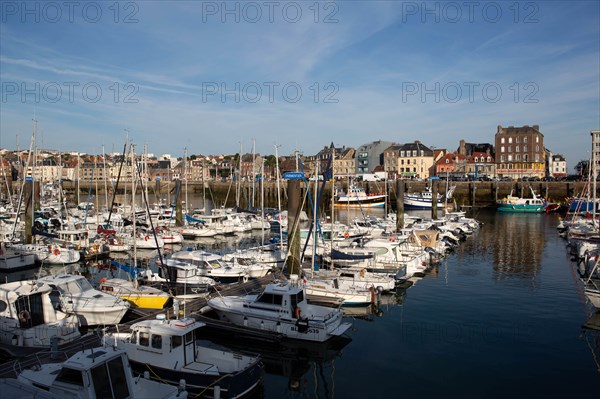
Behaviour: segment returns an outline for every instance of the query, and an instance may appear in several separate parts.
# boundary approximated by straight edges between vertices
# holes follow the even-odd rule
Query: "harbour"
[[[586,392],[600,385],[597,357],[600,352],[600,333],[589,326],[597,325],[598,314],[585,297],[578,272],[578,263],[573,261],[566,247],[566,241],[557,234],[560,214],[514,214],[483,210],[474,215],[483,225],[438,264],[413,277],[390,293],[379,295],[375,304],[365,307],[343,308],[344,321],[352,326],[341,338],[321,343],[284,339],[255,331],[250,334],[213,325],[205,337],[239,351],[260,354],[264,367],[264,384],[255,397],[352,397],[385,397],[391,390],[399,390],[412,397],[437,397],[443,395],[453,397],[505,397],[518,388],[520,397],[564,397]],[[229,237],[185,241],[197,248],[223,253],[262,241],[262,233],[243,234],[244,239]],[[115,270],[106,270],[93,263],[64,266],[88,276],[93,283],[114,274]],[[363,213],[384,217],[383,209],[353,210],[340,208],[336,217],[343,222]],[[210,321],[200,311],[205,305],[185,309],[186,314]],[[410,216],[429,217],[430,211],[406,211]],[[157,251],[143,251],[140,255],[153,259]],[[584,385],[573,384],[570,380],[582,378],[588,382]],[[146,317],[151,319],[165,312],[158,310]],[[129,325],[143,314],[136,313]],[[266,284],[276,276],[262,280]],[[360,378],[355,378],[359,366]]]

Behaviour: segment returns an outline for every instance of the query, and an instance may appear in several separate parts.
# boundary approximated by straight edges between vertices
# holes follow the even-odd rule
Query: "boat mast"
[[[332,194],[331,201],[331,230],[330,234],[331,246],[331,251],[330,256],[331,260],[330,265],[330,269],[334,269],[333,251],[334,247],[334,209],[335,203],[334,205],[335,196],[334,192],[335,178],[335,172],[334,174],[335,168],[334,169],[335,161],[335,148],[332,142],[331,152],[332,150],[331,157],[331,179],[332,183],[331,196]]]
[[[13,227],[12,239],[14,240],[16,229],[20,214],[22,201],[23,199],[26,180],[26,176],[23,176],[25,171],[31,160],[35,138],[35,118],[34,121],[34,127],[29,149],[27,161],[26,165],[22,169],[22,174],[21,172],[22,180],[22,184],[18,202],[17,209],[14,226]],[[19,163],[21,163],[21,159],[19,155]]]
[[[319,170],[319,158],[315,162],[315,184],[314,193],[313,216],[313,247],[312,260],[313,266],[311,269],[311,277],[315,277],[313,272],[318,270],[318,266],[316,257],[317,245],[318,244],[317,239],[317,223],[318,205],[317,201],[318,201],[317,195],[318,191],[318,184],[319,178],[318,180]]]
[[[106,165],[106,157],[104,145],[102,145],[103,161],[103,173],[104,181],[105,201],[105,207],[108,207],[108,186],[107,182]]]
[[[185,147],[184,150],[184,169],[185,189],[185,204],[186,202],[185,209],[185,213],[189,215],[188,208],[188,190],[187,161],[187,147]]]
[[[253,139],[252,154],[252,190],[251,203],[251,207],[254,208],[255,204],[254,205],[255,189],[255,173],[256,175],[255,168],[255,161],[256,157],[255,150],[255,139]]]
[[[280,247],[281,250],[283,243],[283,239],[281,221],[281,206],[280,183],[280,172],[278,164],[278,149],[280,145],[275,144],[276,167],[277,185],[277,189],[278,211],[279,225]]]
[[[130,147],[131,167],[131,180],[132,214],[132,225],[133,231],[132,235],[133,239],[133,266],[135,269],[137,262],[137,234],[136,230],[135,197],[135,162],[135,156],[134,151],[135,145],[131,143]]]
[[[261,172],[261,225],[261,247],[264,246],[264,240],[265,236],[264,231],[264,174],[265,176],[264,170],[265,158],[262,159]]]

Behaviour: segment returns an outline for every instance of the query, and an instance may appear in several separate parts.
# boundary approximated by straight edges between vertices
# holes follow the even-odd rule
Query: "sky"
[[[539,125],[547,149],[565,156],[570,170],[580,160],[589,158],[591,143],[590,131],[600,129],[600,1],[454,1],[423,2],[379,1],[227,1],[90,1],[5,1],[0,2],[0,148],[29,148],[35,118],[38,147],[92,153],[121,151],[127,134],[140,150],[146,145],[149,153],[182,156],[187,147],[188,154],[232,154],[241,151],[265,154],[290,154],[297,150],[310,156],[332,142],[337,146],[355,147],[376,140],[404,143],[419,140],[430,147],[456,150],[461,139],[474,143],[493,143],[498,126]]]

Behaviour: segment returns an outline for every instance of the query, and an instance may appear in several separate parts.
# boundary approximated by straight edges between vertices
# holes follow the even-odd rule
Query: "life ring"
[[[53,252],[55,256],[56,254],[56,256],[60,255],[60,250],[57,248],[55,248]]]
[[[30,319],[30,315],[28,311],[24,310],[22,310],[18,315],[20,321],[24,323],[25,322],[26,322]]]
[[[349,233],[347,232],[344,233],[344,238],[346,238],[346,239],[350,237]]]
[[[300,307],[296,306],[298,307],[295,307],[294,312],[294,316],[296,319],[300,319],[301,317],[301,311]]]
[[[146,242],[147,241],[149,240],[149,236],[146,235],[144,238]]]

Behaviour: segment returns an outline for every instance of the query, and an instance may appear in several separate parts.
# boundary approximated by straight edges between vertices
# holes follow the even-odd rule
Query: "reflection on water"
[[[591,316],[582,327],[582,338],[586,343],[591,353],[592,358],[596,365],[598,373],[600,373],[600,311],[597,311],[591,315]]]
[[[335,337],[323,343],[284,339],[280,342],[266,342],[247,339],[237,336],[232,336],[217,330],[207,328],[202,331],[204,336],[220,344],[241,352],[259,354],[265,367],[267,385],[271,393],[277,392],[273,385],[277,385],[273,380],[269,380],[269,375],[276,377],[279,381],[282,376],[286,382],[286,387],[281,387],[282,391],[296,392],[313,397],[333,398],[336,383],[343,384],[343,376],[337,376],[335,372],[335,362],[342,354],[342,350],[352,341],[348,336]]]
[[[541,214],[525,214],[493,213],[487,212],[480,215],[485,225],[473,238],[473,242],[458,249],[459,255],[465,251],[475,251],[479,257],[476,264],[480,264],[490,260],[493,264],[493,276],[496,281],[510,280],[514,283],[519,283],[512,279],[534,282],[542,267],[542,256],[547,239],[546,234],[548,219],[556,216]],[[479,273],[476,267],[469,271],[474,274]]]

